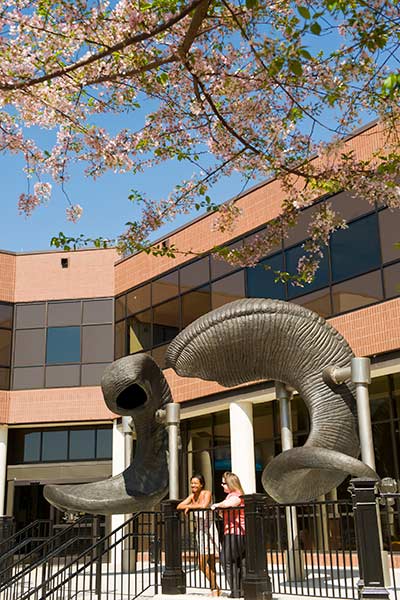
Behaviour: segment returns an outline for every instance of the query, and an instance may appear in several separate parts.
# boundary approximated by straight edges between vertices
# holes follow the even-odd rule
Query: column
[[[240,478],[245,494],[250,494],[255,493],[256,489],[255,466],[254,434],[253,427],[253,407],[251,401],[238,401],[230,404],[230,434],[232,471]]]
[[[125,468],[125,453],[124,434],[122,430],[122,427],[118,426],[118,421],[114,419],[113,426],[112,451],[112,477],[123,472]],[[112,515],[111,520],[111,529],[114,530],[125,522],[125,515]]]
[[[7,465],[7,451],[8,429],[8,425],[0,425],[0,516],[4,516],[5,500],[6,481]]]

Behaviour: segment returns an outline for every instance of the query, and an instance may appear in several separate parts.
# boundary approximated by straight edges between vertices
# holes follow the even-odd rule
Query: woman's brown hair
[[[225,480],[228,487],[230,491],[238,491],[243,495],[244,495],[244,491],[241,484],[239,477],[235,474],[231,472],[225,472],[223,475],[223,479]]]

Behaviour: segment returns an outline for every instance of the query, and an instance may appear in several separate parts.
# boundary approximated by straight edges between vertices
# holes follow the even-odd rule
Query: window
[[[83,311],[82,322],[85,324],[91,324],[112,322],[112,311],[113,301],[109,299],[102,300],[83,301]]]
[[[0,329],[0,365],[6,367],[10,365],[11,353],[11,343],[12,333],[10,330],[6,330]]]
[[[136,313],[141,311],[149,307],[151,303],[151,289],[150,284],[148,284],[134,290],[127,295],[127,313],[128,315]]]
[[[151,354],[153,359],[162,370],[166,367],[165,362],[165,355],[168,348],[169,344],[166,344],[152,349]]]
[[[125,356],[126,352],[125,346],[126,346],[126,321],[121,321],[115,325],[115,359],[121,358],[121,357]]]
[[[393,211],[386,209],[379,212],[379,218],[380,236],[382,252],[382,259],[384,264],[393,260],[400,260],[400,248],[395,246],[396,243],[400,242],[400,211],[398,210]]]
[[[115,299],[115,321],[119,321],[121,319],[125,318],[126,314],[126,295],[125,295]]]
[[[273,271],[283,271],[283,255],[280,253],[262,261],[255,267],[246,269],[247,273],[247,293],[248,297],[255,297],[279,299],[285,300],[285,285],[279,282],[275,284],[276,275]]]
[[[46,312],[46,307],[45,303],[36,304],[16,305],[16,329],[27,328],[32,328],[41,327],[45,326]]]
[[[182,326],[183,328],[198,318],[211,310],[211,301],[210,286],[205,286],[195,291],[189,293],[182,296]]]
[[[62,430],[57,430],[53,431],[44,431],[42,434],[42,462],[53,461],[66,461],[68,458],[68,431]]]
[[[10,369],[0,367],[0,389],[5,390],[9,389],[10,385]]]
[[[12,305],[9,305],[0,303],[0,327],[8,328],[12,328],[12,321],[13,309]]]
[[[151,311],[149,310],[128,319],[128,346],[129,354],[137,352],[141,350],[145,350],[151,347]]]
[[[288,284],[288,298],[290,299],[313,291],[329,285],[329,271],[328,248],[323,248],[324,255],[320,262],[319,267],[315,275],[313,282],[309,283],[305,283],[303,287],[297,286],[290,282]],[[297,274],[297,267],[300,257],[304,255],[304,250],[301,245],[299,245],[286,251],[286,271],[292,275]]]
[[[211,278],[215,279],[221,276],[228,274],[234,270],[236,270],[238,267],[230,264],[216,256],[210,255],[211,267]],[[243,246],[243,244],[241,240],[227,246],[230,250],[231,249],[239,248]]]
[[[245,283],[244,272],[243,270],[223,278],[212,284],[212,307],[213,309],[235,300],[245,297]]]
[[[315,312],[321,316],[325,318],[329,317],[332,313],[331,301],[330,294],[330,288],[321,290],[292,299],[291,301],[295,303],[303,306]]]
[[[70,430],[69,451],[69,456],[70,460],[86,460],[95,458],[95,430],[91,429],[84,429],[80,430]]]
[[[377,302],[383,298],[380,269],[379,270],[336,285],[332,287],[333,307],[334,313],[339,313],[352,310]]]
[[[152,301],[153,305],[157,304],[175,296],[179,295],[178,275],[178,271],[175,271],[162,277],[152,282]]]
[[[180,287],[182,293],[186,290],[197,287],[200,285],[209,281],[209,257],[207,256],[188,265],[181,268],[180,271]]]
[[[367,271],[380,267],[380,253],[377,222],[377,215],[374,214],[354,222],[349,225],[348,229],[336,231],[331,238],[331,251],[332,273],[333,281],[338,281],[346,278],[353,277]]]
[[[82,363],[111,362],[113,359],[113,329],[111,324],[105,324],[103,325],[94,325],[82,327]]]
[[[41,431],[36,431],[25,434],[24,439],[24,451],[23,462],[39,462],[41,453]]]
[[[81,301],[75,302],[64,302],[48,303],[48,311],[47,322],[48,326],[67,326],[80,325],[81,321],[81,311],[82,313]]]
[[[112,456],[112,428],[98,428],[96,434],[96,459],[110,459]]]
[[[16,367],[23,366],[28,366],[43,365],[45,361],[46,331],[45,329],[29,329],[25,330],[17,330],[15,334],[15,357],[14,362]]]
[[[47,341],[46,360],[47,364],[54,364],[80,362],[80,327],[49,327],[47,330]]]
[[[400,295],[400,263],[397,263],[384,268],[384,275],[385,297],[390,298],[395,297]]]
[[[160,305],[153,309],[153,341],[152,345],[158,345],[171,340],[176,336],[179,331],[179,325],[180,321],[179,312],[179,298]]]

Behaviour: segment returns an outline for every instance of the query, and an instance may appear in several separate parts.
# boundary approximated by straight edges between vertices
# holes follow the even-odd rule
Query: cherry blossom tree
[[[214,249],[231,262],[254,265],[296,221],[299,211],[320,196],[346,189],[372,203],[380,199],[393,208],[400,207],[399,176],[399,86],[400,4],[395,0],[184,0],[3,0],[0,10],[0,146],[3,152],[21,153],[25,158],[28,189],[19,197],[19,210],[27,215],[50,198],[54,184],[62,187],[68,200],[67,218],[77,222],[83,208],[68,197],[68,180],[72,163],[84,163],[86,176],[96,178],[109,170],[134,174],[166,161],[183,161],[189,174],[165,198],[155,199],[131,190],[129,199],[142,205],[141,219],[127,223],[127,230],[115,241],[122,252],[141,250],[172,254],[186,249],[152,247],[149,238],[160,226],[193,209],[215,211],[215,227],[228,231],[240,214],[235,200],[216,207],[211,190],[218,179],[239,172],[245,183],[274,176],[280,178],[286,194],[281,215],[269,225],[266,233],[241,250]],[[335,229],[346,225],[327,202],[312,217],[304,256],[299,263],[298,282],[312,280],[324,245]],[[382,146],[366,161],[345,150],[342,140],[367,117],[378,118],[383,127]],[[99,125],[99,115],[129,114],[129,127],[114,133]],[[56,132],[54,147],[43,149],[31,133],[33,125]],[[68,245],[62,233],[53,243]],[[107,245],[107,238],[97,238],[94,245]],[[82,235],[74,241],[84,244],[90,241]]]

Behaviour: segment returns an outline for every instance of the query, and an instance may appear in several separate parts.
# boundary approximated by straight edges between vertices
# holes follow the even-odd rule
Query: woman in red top
[[[222,479],[222,485],[227,496],[224,501],[212,505],[210,509],[223,509],[224,535],[220,559],[226,575],[231,591],[230,597],[236,598],[241,596],[242,564],[245,551],[245,543],[244,539],[245,531],[245,520],[244,509],[240,508],[244,506],[243,498],[244,492],[238,476],[231,472],[224,472]]]

